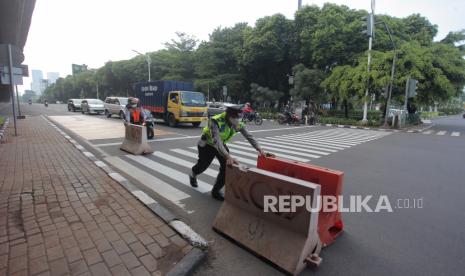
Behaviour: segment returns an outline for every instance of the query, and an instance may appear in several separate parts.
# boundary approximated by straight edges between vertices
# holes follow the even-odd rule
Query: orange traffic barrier
[[[319,254],[321,247],[317,231],[318,215],[302,206],[293,211],[267,212],[267,197],[291,196],[289,195],[311,197],[312,207],[316,206],[315,200],[320,194],[320,186],[310,182],[255,168],[243,169],[236,166],[226,168],[225,199],[213,223],[213,229],[227,236],[251,251],[273,263],[286,272],[293,275],[298,275],[307,265],[318,266],[321,261]]]
[[[342,193],[344,172],[329,169],[295,161],[272,157],[267,157],[259,156],[257,163],[258,168],[280,174],[296,178],[315,183],[321,185],[321,196],[334,196],[337,198],[337,202],[339,205],[339,197]],[[343,232],[343,222],[339,210],[331,212],[322,212],[325,210],[321,210],[318,219],[318,233],[323,246],[326,246],[334,242],[337,237]]]

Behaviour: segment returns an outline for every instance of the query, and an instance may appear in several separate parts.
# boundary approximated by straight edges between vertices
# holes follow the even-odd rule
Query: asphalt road
[[[343,196],[374,196],[369,205],[374,207],[379,196],[387,195],[394,212],[368,213],[343,213],[344,234],[332,245],[322,251],[323,263],[317,271],[306,269],[304,275],[465,275],[465,238],[463,234],[465,223],[463,212],[465,208],[465,172],[464,168],[465,144],[465,120],[460,115],[434,120],[435,125],[422,133],[388,133],[377,131],[356,130],[319,127],[297,127],[279,126],[274,122],[265,122],[263,126],[247,126],[262,143],[268,143],[270,151],[291,157],[304,159],[313,164],[344,171],[345,175]],[[202,128],[182,127],[173,129],[160,124],[155,127],[161,134],[151,144],[157,152],[151,156],[134,158],[120,151],[118,145],[122,138],[87,139],[79,134],[79,126],[72,133],[71,129],[73,124],[68,122],[63,126],[68,133],[82,142],[92,151],[113,165],[120,165],[122,174],[133,174],[132,181],[175,213],[211,242],[208,260],[198,271],[196,275],[282,275],[276,269],[211,230],[211,224],[220,205],[205,192],[196,191],[188,186],[186,175],[189,171],[188,164],[195,162],[195,145]],[[34,115],[65,116],[90,127],[95,120],[100,118],[107,123],[118,122],[117,118],[108,119],[101,116],[84,116],[67,112],[65,105],[49,105],[48,109],[41,105],[23,106],[23,113]],[[242,137],[236,137],[231,144],[236,151],[235,155],[252,164],[255,160],[245,148]],[[213,184],[216,165],[212,165],[212,174],[199,177],[207,186]],[[142,183],[148,179],[165,183],[169,186],[152,186]],[[422,208],[411,208],[420,198],[423,204]],[[300,141],[293,134],[303,135],[308,143]],[[96,130],[94,134],[105,136],[105,131]],[[170,191],[174,198],[168,197],[166,191]],[[123,168],[131,165],[131,170]],[[292,149],[287,148],[290,142]]]

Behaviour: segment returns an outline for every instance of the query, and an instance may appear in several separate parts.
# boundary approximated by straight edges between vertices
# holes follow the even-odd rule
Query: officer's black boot
[[[192,171],[190,175],[189,173],[190,185],[195,188],[198,187],[198,183],[196,177],[194,176],[193,175]]]
[[[221,190],[224,186],[224,181],[223,177],[218,177],[213,188],[211,193],[213,198],[220,201],[224,201],[224,195],[221,191]]]
[[[213,191],[211,193],[213,198],[220,201],[224,201],[224,195],[221,191],[217,190],[219,191],[215,190],[211,190]]]

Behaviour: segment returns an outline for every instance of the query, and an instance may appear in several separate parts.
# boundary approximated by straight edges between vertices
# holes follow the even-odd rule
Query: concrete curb
[[[0,142],[2,142],[5,135],[6,129],[8,127],[9,123],[9,119],[10,118],[6,117],[3,124],[0,128]]]
[[[167,275],[190,275],[200,263],[205,260],[206,254],[203,250],[208,249],[208,243],[205,239],[186,224],[177,218],[174,214],[164,207],[154,199],[139,189],[119,173],[112,170],[107,164],[100,160],[93,154],[87,150],[75,140],[58,127],[53,120],[42,115],[41,117],[47,122],[80,151],[98,167],[107,173],[107,175],[121,185],[154,213],[162,219],[174,230],[189,242],[194,248],[185,256],[175,266]]]
[[[189,252],[175,267],[166,274],[166,276],[172,276],[191,275],[194,271],[199,265],[199,264],[205,260],[206,256],[205,252],[197,248],[195,248]]]

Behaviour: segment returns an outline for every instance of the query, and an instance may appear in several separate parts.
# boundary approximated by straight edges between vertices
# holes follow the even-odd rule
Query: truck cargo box
[[[194,91],[194,84],[190,82],[172,81],[158,80],[160,81],[142,82],[135,83],[133,87],[135,92],[135,96],[140,100],[142,106],[146,109],[156,113],[164,113],[167,108],[167,94],[171,91]]]

